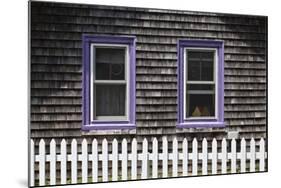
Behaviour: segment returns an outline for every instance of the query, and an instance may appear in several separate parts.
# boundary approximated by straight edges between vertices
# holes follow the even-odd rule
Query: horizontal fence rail
[[[152,142],[152,148],[149,148],[148,141],[146,138],[141,141],[141,148],[138,147],[138,141],[134,138],[129,144],[127,140],[123,139],[120,144],[115,138],[110,144],[105,138],[100,144],[95,138],[89,143],[85,138],[81,143],[81,151],[78,151],[78,143],[76,139],[72,139],[70,151],[67,153],[67,144],[64,138],[60,143],[56,143],[54,139],[47,145],[42,138],[39,143],[39,151],[35,153],[35,145],[32,139],[30,143],[30,186],[37,186],[65,184],[85,183],[90,182],[128,180],[155,178],[161,178],[183,176],[191,176],[215,174],[236,173],[240,173],[247,172],[248,168],[250,172],[265,171],[265,167],[267,155],[265,147],[265,142],[263,138],[257,141],[252,138],[248,147],[244,138],[238,141],[233,139],[228,142],[225,138],[219,142],[215,139],[208,142],[205,138],[200,142],[195,139],[190,142],[185,138],[179,142],[175,137],[170,145],[165,136],[160,141],[154,138]],[[36,179],[35,171],[39,171]],[[168,145],[173,146],[169,149]],[[45,148],[49,148],[47,152]],[[90,147],[92,151],[88,151]]]

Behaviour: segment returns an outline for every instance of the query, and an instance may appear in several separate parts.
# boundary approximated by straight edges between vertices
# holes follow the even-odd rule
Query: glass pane
[[[187,80],[192,81],[212,81],[215,79],[213,78],[214,72],[214,52],[212,51],[201,51],[187,50]]]
[[[96,116],[125,116],[126,90],[126,86],[125,84],[121,85],[111,84],[102,85],[100,84],[96,84],[95,87],[95,92],[96,96],[94,106],[95,104]]]
[[[187,94],[186,97],[187,101],[186,102],[186,117],[206,117],[215,116],[215,95],[213,94]]]
[[[96,74],[96,80],[124,80],[125,78],[125,52],[126,52],[125,48],[108,48],[96,47],[95,55],[96,59],[95,58]]]

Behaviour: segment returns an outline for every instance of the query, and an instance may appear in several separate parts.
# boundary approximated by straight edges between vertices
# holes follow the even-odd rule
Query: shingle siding
[[[82,33],[95,34],[130,35],[137,36],[136,59],[136,134],[130,136],[153,136],[160,135],[200,137],[205,136],[221,138],[226,135],[227,131],[240,131],[240,136],[251,137],[261,137],[266,135],[266,76],[267,18],[262,16],[252,16],[197,12],[166,10],[121,7],[94,5],[87,5],[39,2],[31,2],[31,134],[31,138],[53,137],[80,138],[86,135],[81,131],[82,121]],[[177,42],[179,38],[224,40],[225,49],[225,76],[225,116],[226,128],[200,129],[176,129],[177,113]]]

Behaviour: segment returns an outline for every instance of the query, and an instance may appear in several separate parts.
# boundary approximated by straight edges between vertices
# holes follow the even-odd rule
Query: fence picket
[[[167,138],[165,135],[162,139],[162,157],[163,155],[162,159],[163,157],[162,162],[162,176],[163,178],[168,177],[168,143]]]
[[[236,173],[236,157],[237,159],[236,152],[236,140],[233,138],[231,141],[231,173]]]
[[[154,138],[153,141],[152,156],[152,178],[157,178],[158,176],[158,142],[156,138]]]
[[[202,163],[202,173],[203,175],[207,175],[208,173],[208,146],[206,138],[204,138],[202,144],[202,148],[203,146],[202,151],[202,156],[203,154]]]
[[[265,143],[263,138],[260,139],[259,147],[260,151],[259,152],[260,157],[259,160],[259,170],[261,171],[265,171]]]
[[[172,157],[173,155],[172,160],[172,175],[173,177],[177,177],[178,175],[178,142],[176,136],[173,140],[173,144],[172,153],[173,151]]]
[[[227,172],[227,143],[225,138],[223,138],[222,143],[222,151],[221,164],[222,162],[221,166],[222,164],[221,169],[222,167],[221,173],[223,173],[223,174]]]
[[[137,153],[137,141],[135,137],[132,141],[132,151],[131,166],[131,179],[133,180],[137,179],[137,159],[138,161],[137,156],[138,156]]]
[[[142,153],[142,167],[141,178],[143,179],[147,179],[148,175],[148,143],[146,138],[144,138],[142,147],[143,152]]]
[[[212,174],[217,174],[217,142],[215,138],[214,138],[212,142]]]
[[[61,183],[62,184],[66,184],[67,174],[67,156],[66,141],[67,140],[63,139],[62,140],[60,144],[60,157],[61,155],[60,163]]]
[[[250,172],[254,172],[255,170],[255,141],[253,137],[250,142]]]
[[[104,182],[108,181],[108,143],[106,139],[103,139],[102,144],[102,181]]]
[[[96,139],[95,138],[92,142],[92,181],[94,182],[98,182],[98,143]]]
[[[87,183],[88,181],[88,144],[86,139],[83,139],[82,144],[82,183]]]
[[[112,143],[112,181],[117,181],[118,179],[118,143],[116,139],[114,138],[113,142]]]
[[[45,150],[45,142],[42,138],[39,143],[39,185],[41,186],[45,185],[45,165],[46,161]]]
[[[71,183],[75,184],[76,182],[77,184],[77,158],[78,160],[77,153],[77,143],[76,139],[73,139],[71,143]]]
[[[50,185],[55,185],[56,183],[56,143],[54,139],[52,139],[50,143]]]
[[[198,163],[198,144],[196,138],[194,138],[192,144],[192,175],[196,176],[198,172],[198,167],[197,169]]]
[[[29,178],[29,184],[30,186],[34,186],[34,165],[35,161],[34,148],[34,141],[32,140],[30,140],[30,154],[29,152],[30,158],[30,165],[29,174],[30,172],[29,176],[30,180]]]
[[[182,165],[184,166],[182,166],[183,170],[183,174],[181,175],[186,176],[188,175],[188,142],[186,138],[184,138],[183,141],[182,145],[183,157]]]
[[[127,140],[124,138],[122,141],[122,180],[127,180],[127,163],[128,159],[127,150],[128,152],[127,147]]]
[[[241,153],[240,151],[241,155],[240,163],[241,173],[247,172],[246,171],[246,142],[244,138],[242,138],[241,143]]]

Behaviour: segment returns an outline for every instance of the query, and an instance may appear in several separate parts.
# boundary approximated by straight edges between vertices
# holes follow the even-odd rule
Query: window
[[[83,113],[83,130],[100,129],[129,129],[135,127],[135,37],[107,36],[100,36],[84,35],[83,38]]]
[[[224,62],[223,53],[223,41],[191,40],[179,40],[178,45],[178,74],[179,78],[178,89],[178,127],[186,128],[191,127],[220,127],[224,126],[223,118],[224,102],[224,75],[223,66]]]

